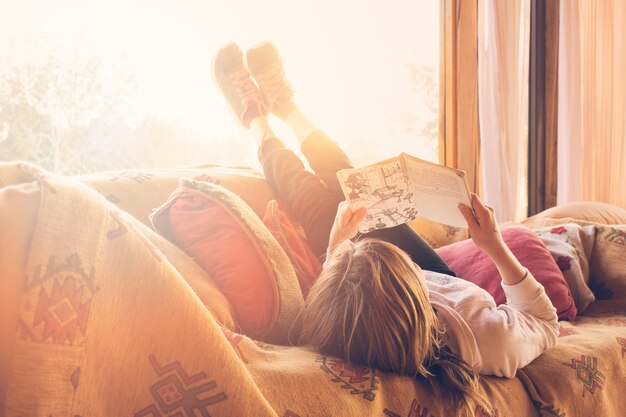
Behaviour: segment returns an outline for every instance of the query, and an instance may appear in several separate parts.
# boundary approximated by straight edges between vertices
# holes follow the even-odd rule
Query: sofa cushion
[[[454,243],[469,238],[469,232],[467,228],[463,228],[451,226],[431,221],[423,217],[418,217],[408,223],[411,227],[434,248],[436,248]]]
[[[76,178],[93,188],[118,207],[144,223],[150,225],[149,216],[152,211],[163,203],[178,186],[180,178],[192,178],[197,181],[210,182],[220,185],[241,197],[260,217],[263,213],[266,205],[272,195],[272,191],[262,175],[252,169],[206,165],[186,168],[132,170],[105,172],[84,175]]]
[[[151,218],[155,228],[183,250],[207,271],[230,302],[241,331],[255,338],[280,343],[287,342],[289,328],[303,305],[303,299],[294,270],[288,257],[252,209],[235,194],[216,184],[191,180],[182,178],[180,187],[163,206],[156,211]]]
[[[626,224],[626,210],[622,208],[609,204],[600,202],[583,201],[578,202],[563,204],[543,211],[534,216],[530,217],[522,222],[530,227],[537,227],[536,222],[542,219],[558,219],[569,218],[596,223],[605,224]]]
[[[503,239],[518,259],[544,287],[548,296],[556,308],[559,318],[573,321],[577,313],[575,304],[563,275],[544,244],[535,233],[524,227],[506,227],[502,231]],[[501,285],[501,278],[495,265],[488,256],[469,239],[439,248],[435,250],[457,275],[476,284],[490,293],[494,298],[497,304],[502,304],[507,301]]]

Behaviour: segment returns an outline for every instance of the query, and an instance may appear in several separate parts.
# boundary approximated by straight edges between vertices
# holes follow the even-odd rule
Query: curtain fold
[[[560,0],[545,0],[546,13],[545,20],[545,45],[546,49],[545,58],[545,110],[545,169],[544,210],[557,205],[558,173],[558,110],[559,104],[558,100],[559,48],[560,6]]]
[[[602,201],[626,208],[626,196],[623,185],[626,173],[626,79],[624,72],[626,61],[626,3],[622,0],[570,0],[561,3],[560,53],[559,58],[559,104],[559,162],[558,167],[559,177],[557,198],[558,204],[580,200]]]
[[[439,138],[440,163],[466,171],[468,185],[471,191],[481,194],[480,145],[480,131],[478,115],[478,83],[477,0],[441,0],[441,13],[440,98]]]
[[[557,154],[558,144],[557,139],[558,85],[559,8],[560,0],[531,0],[529,83],[529,127],[528,216],[533,215],[556,205],[557,181]]]
[[[481,129],[480,148],[483,162],[482,169],[484,200],[494,208],[501,221],[518,221],[526,217],[528,205],[528,91],[529,69],[530,5],[530,0],[510,0],[504,1],[478,0],[478,82],[479,116]]]

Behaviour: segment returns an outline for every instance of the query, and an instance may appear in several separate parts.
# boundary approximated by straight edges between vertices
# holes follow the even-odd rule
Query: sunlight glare
[[[347,147],[379,149],[368,154],[354,153],[355,163],[368,163],[403,151],[436,160],[435,138],[420,138],[420,132],[408,132],[402,121],[408,112],[433,117],[409,82],[409,66],[438,68],[438,1],[375,1],[351,0],[339,2],[328,0],[305,1],[273,0],[262,2],[240,0],[220,1],[113,1],[103,2],[71,0],[25,0],[0,7],[0,45],[4,46],[20,38],[35,39],[39,46],[31,52],[54,48],[83,51],[123,69],[122,73],[132,73],[137,82],[138,92],[136,98],[138,111],[174,123],[181,128],[180,135],[190,141],[240,141],[238,146],[247,146],[246,134],[238,127],[213,82],[211,72],[212,58],[221,46],[234,41],[244,49],[264,40],[274,41],[283,57],[287,74],[296,91],[297,101],[306,113],[334,138]],[[253,149],[242,162],[235,155],[228,163],[255,163]],[[204,155],[194,162],[211,162],[211,155]],[[10,51],[26,56],[30,51]],[[277,129],[280,134],[287,134],[284,129]]]

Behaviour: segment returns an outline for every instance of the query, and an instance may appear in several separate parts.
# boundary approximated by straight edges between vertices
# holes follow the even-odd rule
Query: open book
[[[352,209],[367,208],[366,216],[359,226],[359,232],[366,233],[375,230],[399,225],[421,216],[433,221],[457,227],[467,227],[467,223],[459,211],[457,206],[461,202],[471,207],[469,191],[465,177],[465,172],[430,162],[403,153],[398,156],[366,167],[342,170],[336,173],[347,201]]]

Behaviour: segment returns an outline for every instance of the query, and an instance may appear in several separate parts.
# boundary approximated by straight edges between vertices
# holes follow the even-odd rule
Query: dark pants
[[[308,171],[296,154],[286,148],[280,140],[272,138],[264,141],[259,151],[259,156],[266,177],[275,194],[301,224],[306,234],[309,246],[321,258],[325,255],[329,240],[329,234],[333,224],[339,202],[345,199],[336,176],[338,170],[352,167],[350,160],[337,144],[320,131],[316,131],[304,141],[301,148],[315,174]],[[406,252],[414,262],[424,269],[456,276],[424,239],[419,236],[410,226],[404,224],[392,228],[377,230],[361,236],[381,239],[397,246]]]

